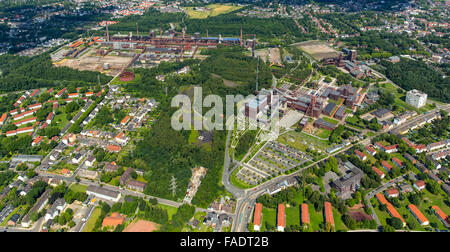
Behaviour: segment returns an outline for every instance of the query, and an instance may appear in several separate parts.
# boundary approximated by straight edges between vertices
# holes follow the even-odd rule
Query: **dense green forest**
[[[33,88],[54,87],[61,87],[73,84],[77,86],[88,86],[97,85],[100,80],[100,84],[105,84],[112,79],[110,77],[96,72],[86,71],[80,71],[65,67],[53,67],[49,53],[46,53],[41,55],[33,57],[6,55],[0,56],[0,70],[1,74],[0,79],[0,92],[6,92],[31,89]]]
[[[369,32],[361,33],[361,36],[354,37],[350,37],[343,40],[346,44],[352,46],[357,47],[358,53],[360,58],[364,59],[379,58],[385,58],[389,57],[393,55],[412,54],[413,52],[408,49],[412,46],[418,50],[414,53],[427,54],[426,53],[421,45],[416,41],[405,36],[400,34],[380,32],[376,31],[371,31]]]
[[[112,34],[120,32],[121,33],[136,32],[136,23],[140,31],[140,33],[148,35],[149,31],[152,29],[159,30],[161,27],[164,31],[170,28],[169,23],[180,23],[185,15],[184,13],[162,13],[158,11],[154,10],[148,10],[141,16],[137,16],[133,15],[122,18],[119,23],[115,24],[109,26],[109,29]]]
[[[381,64],[386,68],[385,72],[386,76],[398,85],[407,90],[415,89],[420,90],[428,94],[428,96],[435,99],[446,103],[450,102],[450,80],[448,77],[444,78],[437,72],[430,67],[425,62],[406,59],[402,59],[399,63],[393,64],[387,61],[382,61]]]

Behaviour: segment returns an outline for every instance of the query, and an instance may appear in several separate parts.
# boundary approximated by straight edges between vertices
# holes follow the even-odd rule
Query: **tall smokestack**
[[[137,35],[137,38],[139,38],[139,33],[138,24],[136,21],[136,29],[137,33],[136,31]]]
[[[160,38],[162,38],[162,27],[160,27]]]
[[[206,29],[206,37],[209,37],[208,33],[208,29]]]
[[[243,44],[243,34],[242,27],[241,25],[240,32],[240,45],[242,48]]]
[[[108,26],[108,21],[106,21],[106,39],[108,43],[110,40]]]

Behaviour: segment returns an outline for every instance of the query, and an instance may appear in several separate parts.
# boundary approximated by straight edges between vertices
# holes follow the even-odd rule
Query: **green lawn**
[[[96,207],[93,212],[91,216],[87,222],[82,232],[91,232],[93,229],[98,218],[100,217],[101,213],[101,209],[98,207]]]
[[[301,132],[290,131],[278,137],[277,141],[281,143],[297,149],[301,151],[306,152],[306,149],[309,148],[313,147],[316,149],[322,150],[324,152],[326,148],[330,147],[330,145],[328,141],[321,140],[314,137],[308,135],[302,132]],[[306,144],[302,142],[305,140]],[[292,139],[293,141],[290,140]]]
[[[337,123],[338,125],[338,121],[334,119],[324,116],[323,115],[322,119],[327,122],[329,122],[336,125]]]
[[[286,213],[286,226],[295,225],[299,226],[300,224],[300,213],[299,206],[293,207],[292,206],[290,207],[285,209]]]
[[[54,122],[56,122],[56,127],[60,128],[58,129],[63,129],[65,125],[66,126],[68,122],[68,121],[66,117],[67,115],[65,113],[61,113],[61,114],[55,116],[54,118]]]
[[[320,138],[325,139],[329,138],[329,136],[330,136],[332,132],[331,130],[324,129],[320,129],[318,130],[313,134]]]
[[[88,187],[87,185],[77,184],[75,183],[73,184],[69,187],[72,191],[77,192],[81,192],[85,193]]]
[[[262,211],[262,217],[261,228],[261,232],[266,231],[266,222],[270,224],[272,227],[276,227],[277,213],[278,212],[274,209],[267,208],[263,206]]]
[[[324,222],[323,214],[321,213],[316,212],[314,207],[312,204],[308,204],[309,208],[310,223],[311,229],[312,231],[320,230],[320,226],[319,225]]]
[[[169,220],[171,220],[173,215],[177,212],[178,208],[171,206],[166,205],[158,203],[158,206],[162,208],[162,209],[166,209],[168,213]]]
[[[345,121],[349,123],[350,125],[358,128],[365,129],[365,124],[361,121],[363,120],[357,120],[359,119],[355,116],[351,116],[353,117],[347,117]]]

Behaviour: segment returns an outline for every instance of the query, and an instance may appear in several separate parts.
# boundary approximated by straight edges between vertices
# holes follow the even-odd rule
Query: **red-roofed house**
[[[435,205],[436,206],[432,206],[433,211],[438,218],[444,225],[445,227],[449,227],[450,223],[450,219],[448,217],[439,207]]]
[[[399,196],[399,191],[396,189],[392,189],[385,191],[386,196],[390,198],[395,198]]]
[[[429,225],[429,221],[428,220],[420,211],[414,204],[410,204],[409,206],[408,204],[408,208],[412,214],[422,226]]]
[[[368,145],[365,147],[367,152],[371,155],[373,156],[377,153],[376,152],[375,148],[371,145]]]
[[[400,168],[404,166],[403,165],[402,161],[397,158],[398,157],[394,157],[393,156],[392,161],[396,166]]]
[[[33,117],[25,119],[12,123],[18,127],[26,124],[36,122],[37,118],[38,117]]]
[[[71,98],[75,98],[79,97],[79,93],[71,93],[67,95],[69,96],[67,97]]]
[[[41,126],[40,129],[45,129],[48,125],[45,121]]]
[[[393,153],[398,151],[397,149],[398,145],[396,144],[394,145],[386,146],[384,147],[384,151],[387,153]]]
[[[386,176],[385,175],[381,170],[374,166],[372,166],[372,170],[382,179]]]
[[[6,121],[8,113],[7,115],[7,113],[3,113],[1,117],[0,118],[0,126],[4,124]]]
[[[334,219],[332,209],[331,203],[329,202],[325,202],[324,205],[324,215],[325,223],[331,225],[333,228],[334,226]]]
[[[66,88],[64,88],[58,92],[55,96],[56,98],[60,98],[62,95],[66,90]]]
[[[421,180],[416,180],[418,181],[415,181],[413,185],[414,187],[415,188],[420,191],[424,189],[425,189],[426,184],[425,181]]]
[[[308,205],[305,203],[304,202],[301,206],[301,226],[305,227],[310,225],[310,221]]]
[[[39,89],[35,89],[30,95],[30,97],[33,97],[37,95],[39,91]]]
[[[386,207],[387,205],[387,210],[390,216],[393,217],[399,218],[402,222],[403,223],[403,227],[407,226],[406,225],[406,222],[404,220],[398,212],[391,203],[387,202]]]
[[[29,126],[31,127],[27,127],[21,128],[16,130],[16,133],[19,134],[31,132],[33,132],[34,128],[33,126]]]
[[[46,123],[49,124],[51,124],[52,119],[53,121],[54,116],[53,112],[50,112],[47,117],[46,119]]]
[[[281,232],[284,232],[284,228],[286,227],[286,221],[285,208],[284,204],[279,204],[278,206],[277,223],[277,230]]]
[[[32,145],[32,146],[36,146],[40,144],[44,137],[43,136],[39,136],[33,140]]]
[[[107,147],[107,151],[112,152],[120,152],[121,148],[120,146],[116,145],[108,145]]]
[[[355,150],[355,154],[363,161],[367,159],[366,155],[360,151],[359,150]]]
[[[37,103],[35,104],[30,105],[26,108],[28,109],[32,109],[41,108],[42,106],[42,104],[41,103]]]
[[[255,232],[256,231],[260,231],[262,215],[262,204],[260,203],[256,203],[255,208],[253,223]]]
[[[10,130],[12,131],[8,131],[5,133],[7,137],[16,135],[17,134],[17,130]]]
[[[392,167],[389,163],[383,160],[381,163],[383,167],[383,169],[384,167],[386,171],[389,172],[391,171]]]
[[[384,196],[383,194],[379,193],[375,195],[377,196],[376,197],[379,203],[383,205],[387,204],[388,202]]]
[[[87,92],[85,93],[86,97],[89,97],[93,95],[93,92]]]
[[[130,116],[127,115],[121,122],[122,125],[126,125],[124,124],[128,123],[129,119],[130,121]]]

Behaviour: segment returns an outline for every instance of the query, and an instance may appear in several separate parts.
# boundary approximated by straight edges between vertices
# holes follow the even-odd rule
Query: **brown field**
[[[309,54],[315,59],[318,61],[322,60],[324,58],[332,57],[336,57],[340,54],[334,49],[327,45],[326,43],[318,41],[306,41],[304,42],[294,44],[294,46],[299,47],[304,51]]]
[[[158,229],[159,228],[159,224],[153,222],[142,220],[138,220],[128,225],[123,231],[124,232],[152,232]]]
[[[96,71],[103,73],[107,75],[114,76],[121,72],[122,69],[127,66],[132,59],[131,57],[126,57],[112,56],[108,55],[103,57],[104,56],[98,56],[91,51],[77,58],[73,59],[65,59],[58,63],[53,64],[56,66],[64,66],[79,70],[83,70]],[[104,63],[109,63],[110,67],[107,71],[103,69]]]

